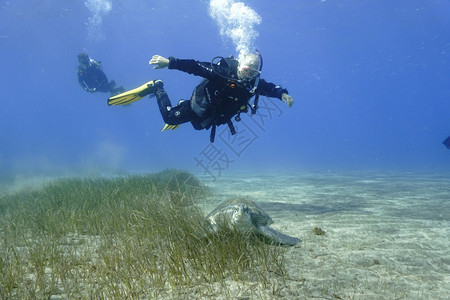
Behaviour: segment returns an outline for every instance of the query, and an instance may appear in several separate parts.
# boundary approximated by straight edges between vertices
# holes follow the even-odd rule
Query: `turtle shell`
[[[215,215],[221,214],[226,211],[228,211],[234,207],[240,206],[244,206],[244,208],[249,215],[253,226],[267,226],[272,225],[273,221],[266,211],[265,211],[258,205],[254,202],[246,198],[236,198],[230,199],[225,201],[220,204],[209,214],[208,214],[207,218],[214,218]]]

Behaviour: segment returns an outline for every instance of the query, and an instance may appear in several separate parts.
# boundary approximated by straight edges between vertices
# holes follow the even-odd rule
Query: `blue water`
[[[450,151],[441,144],[450,132],[450,2],[434,0],[376,1],[329,0],[251,1],[151,1],[97,0],[81,1],[59,0],[35,1],[16,0],[0,2],[1,107],[0,112],[0,173],[5,174],[63,174],[67,172],[157,170],[164,168],[183,168],[217,177],[224,172],[242,169],[332,169],[430,170],[447,171],[450,166]],[[276,99],[261,99],[260,115],[253,118],[246,116],[235,126],[244,134],[235,139],[229,138],[227,125],[218,128],[216,143],[209,145],[209,131],[195,131],[189,123],[174,131],[159,132],[164,125],[154,99],[143,99],[129,107],[109,107],[106,103],[107,93],[90,94],[81,89],[76,79],[77,53],[84,52],[102,62],[106,75],[129,90],[152,79],[161,78],[173,103],[189,97],[200,78],[174,70],[152,70],[147,61],[155,54],[208,61],[217,56],[238,55],[239,40],[233,40],[224,33],[235,25],[218,22],[218,17],[210,15],[210,5],[215,5],[221,14],[235,17],[235,24],[246,24],[240,35],[249,48],[261,51],[264,59],[263,78],[287,88],[295,101],[291,110]],[[251,13],[232,15],[232,3]]]

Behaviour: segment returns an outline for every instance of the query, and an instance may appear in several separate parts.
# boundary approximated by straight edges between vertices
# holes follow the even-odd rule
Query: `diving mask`
[[[248,80],[253,79],[258,76],[260,75],[260,71],[256,70],[253,69],[247,66],[239,66],[238,69],[238,75],[239,79],[246,79]]]
[[[244,80],[251,80],[255,78],[260,75],[260,60],[258,56],[254,54],[250,53],[249,53],[239,60],[239,63],[237,73],[239,79]]]

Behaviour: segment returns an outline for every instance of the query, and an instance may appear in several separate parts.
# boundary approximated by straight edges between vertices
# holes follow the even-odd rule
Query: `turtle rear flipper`
[[[257,228],[257,232],[265,238],[269,242],[273,242],[277,244],[279,244],[293,246],[300,242],[301,242],[301,240],[297,238],[286,235],[271,228],[266,226],[260,226]]]

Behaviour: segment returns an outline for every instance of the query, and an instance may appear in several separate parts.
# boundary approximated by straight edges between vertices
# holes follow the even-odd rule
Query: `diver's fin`
[[[155,91],[154,80],[152,80],[136,88],[131,90],[117,95],[112,97],[108,98],[108,105],[123,105],[132,103],[139,100],[144,97]]]
[[[166,130],[175,130],[181,125],[177,124],[179,125],[175,125],[165,124],[165,126],[161,129],[161,133],[162,132]]]

